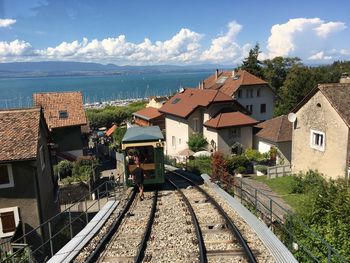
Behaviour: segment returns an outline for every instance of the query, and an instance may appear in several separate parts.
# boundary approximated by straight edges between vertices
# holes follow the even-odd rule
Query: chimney
[[[234,78],[236,73],[235,70],[232,70],[232,78]]]
[[[219,74],[219,70],[217,68],[216,70],[215,74],[216,78],[217,81]]]
[[[349,73],[345,72],[343,73],[342,73],[339,83],[350,83],[350,80]]]

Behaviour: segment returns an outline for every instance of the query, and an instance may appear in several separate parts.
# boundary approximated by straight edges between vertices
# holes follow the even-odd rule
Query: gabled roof
[[[256,127],[262,129],[255,135],[258,137],[274,142],[282,142],[291,141],[292,139],[292,123],[288,121],[287,115],[283,115],[269,120],[267,120],[257,125]]]
[[[350,127],[350,83],[331,83],[327,84],[320,84],[310,91],[304,98],[291,112],[296,112],[313,96],[319,91],[324,95],[331,105],[337,112],[347,125]]]
[[[234,92],[237,91],[240,86],[244,86],[257,85],[267,84],[267,82],[244,70],[239,70],[233,74],[233,71],[227,71],[219,72],[217,79],[215,74],[209,76],[204,82],[204,89],[208,89],[219,90],[224,93],[230,96],[233,96]]]
[[[37,158],[37,150],[39,137],[41,113],[40,108],[33,108],[29,109],[17,109],[0,111],[0,162],[33,159]]]
[[[203,107],[208,107],[211,103],[226,102],[233,102],[233,98],[219,91],[215,90],[208,90],[188,88],[183,91],[176,94],[159,109],[159,111],[168,114],[174,115],[179,117],[186,118],[197,108],[202,106]]]
[[[240,112],[229,112],[225,113],[219,113],[216,117],[212,118],[204,123],[204,126],[213,128],[217,129],[224,128],[242,126],[250,126],[256,124],[260,122],[256,120],[255,119]]]
[[[83,106],[83,101],[81,92],[50,92],[48,93],[37,93],[33,94],[33,101],[35,106],[38,106],[43,108],[46,121],[50,129],[55,128],[70,126],[79,126],[87,124],[87,120]],[[66,111],[68,115],[66,118],[59,118],[60,112],[63,112]]]
[[[161,112],[159,112],[157,108],[152,107],[149,107],[145,108],[133,113],[134,116],[147,120],[151,120],[159,117],[163,115]]]
[[[163,141],[164,139],[163,135],[160,130],[161,129],[157,126],[152,126],[148,127],[132,127],[127,129],[125,134],[122,140],[122,143],[138,142],[151,141],[159,141],[159,140]]]

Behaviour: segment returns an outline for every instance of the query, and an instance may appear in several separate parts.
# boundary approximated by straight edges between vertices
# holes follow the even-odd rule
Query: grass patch
[[[305,194],[298,194],[292,193],[293,188],[295,184],[295,177],[293,176],[285,176],[272,179],[267,179],[266,175],[262,176],[259,176],[253,177],[253,179],[264,183],[268,186],[275,192],[280,195],[282,199],[288,203],[293,209],[297,211],[300,209],[301,201],[305,198]]]

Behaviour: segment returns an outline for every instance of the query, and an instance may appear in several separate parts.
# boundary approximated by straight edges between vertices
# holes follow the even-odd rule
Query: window
[[[14,183],[12,169],[12,165],[10,164],[6,164],[4,165],[0,165],[0,189],[3,188],[9,188],[14,186]]]
[[[4,208],[0,209],[0,237],[8,237],[13,235],[19,222],[19,218],[18,207],[11,207],[9,208]]]
[[[176,146],[176,140],[175,136],[172,136],[172,146],[175,150]]]
[[[260,113],[266,113],[266,104],[261,104],[260,107]]]
[[[253,112],[253,105],[246,105],[246,109],[252,114]]]
[[[193,131],[195,132],[199,132],[199,119],[197,118],[193,118]]]
[[[181,137],[180,139],[179,137],[178,144],[181,145],[182,139],[181,141]]]
[[[228,131],[230,131],[230,137],[235,138],[239,138],[241,135],[241,131],[240,127],[236,127],[232,128]]]
[[[68,112],[65,110],[60,110],[59,113],[59,117],[60,119],[64,119],[68,118]]]
[[[44,150],[43,146],[40,146],[39,151],[40,160],[41,164],[42,172],[45,168],[45,159]]]
[[[237,93],[238,98],[242,98],[242,90],[238,90],[238,95]]]
[[[259,87],[257,90],[257,97],[260,97],[261,95],[261,89]]]
[[[176,104],[182,99],[178,98],[175,98],[172,102],[172,104]]]
[[[310,130],[310,144],[311,148],[321,151],[324,151],[325,149],[325,133],[323,132],[318,131],[314,130]]]
[[[247,89],[246,92],[246,97],[249,98],[253,98],[253,89]]]

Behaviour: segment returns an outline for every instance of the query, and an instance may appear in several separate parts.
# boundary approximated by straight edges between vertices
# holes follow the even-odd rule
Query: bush
[[[118,127],[114,132],[112,136],[113,136],[113,140],[116,145],[117,145],[119,149],[120,148],[122,140],[122,139],[124,136],[126,132],[126,128],[124,127]]]
[[[249,161],[250,161],[259,162],[257,163],[265,162],[269,160],[269,153],[261,153],[257,150],[251,148],[247,148],[249,149],[245,150],[244,154]]]
[[[211,158],[209,157],[199,157],[192,160],[189,160],[187,164],[187,170],[188,170],[199,175],[204,174],[211,174]]]
[[[246,168],[242,166],[239,166],[239,167],[235,169],[235,173],[238,174],[242,174],[246,172]]]
[[[221,152],[215,151],[212,157],[211,167],[212,171],[212,179],[215,180],[227,181],[228,177],[227,166],[226,161],[224,158],[223,154]]]
[[[250,166],[250,162],[249,161],[246,157],[247,156],[242,155],[238,155],[236,156],[232,156],[226,159],[227,167],[228,171],[230,174],[234,174],[236,169],[239,167],[245,167],[246,169]]]
[[[195,152],[200,151],[198,150],[203,150],[208,143],[206,139],[203,135],[198,133],[195,133],[190,136],[188,141],[187,143],[189,147],[189,149]]]
[[[73,163],[67,160],[62,160],[64,161],[60,161],[54,168],[55,173],[59,174],[60,178],[63,178],[68,177],[72,175],[73,165]]]
[[[267,169],[268,167],[264,165],[257,165],[255,168],[256,170],[261,172],[262,173],[267,174]]]

